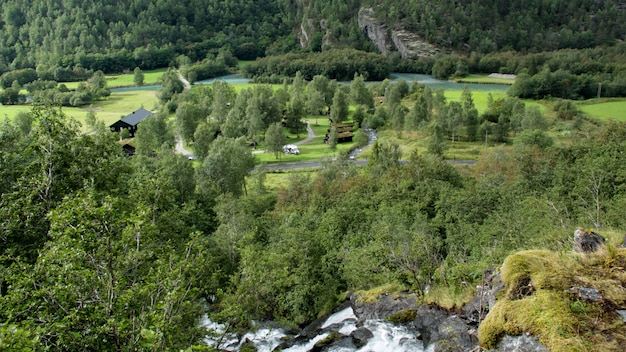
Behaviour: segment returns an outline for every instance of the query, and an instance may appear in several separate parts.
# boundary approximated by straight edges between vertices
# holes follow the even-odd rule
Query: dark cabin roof
[[[135,126],[144,119],[152,114],[153,113],[143,108],[141,108],[128,115],[120,120],[121,121],[131,126]]]

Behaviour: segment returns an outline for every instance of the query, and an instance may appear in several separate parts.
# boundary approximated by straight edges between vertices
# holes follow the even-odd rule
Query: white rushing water
[[[421,341],[416,338],[415,333],[408,330],[405,326],[393,324],[383,320],[366,320],[362,326],[373,332],[373,336],[366,345],[359,349],[343,347],[332,347],[327,351],[334,352],[373,352],[386,351],[409,352],[432,352],[432,346],[425,349]],[[225,325],[217,324],[206,318],[203,322],[203,326],[214,332],[205,340],[209,345],[228,351],[239,351],[245,342],[253,344],[259,352],[270,352],[280,345],[286,335],[282,329],[263,327],[261,326],[253,332],[249,332],[239,338],[234,334],[225,333]],[[357,329],[357,318],[350,306],[329,317],[321,326],[322,331],[329,328],[347,336]],[[305,342],[283,350],[287,352],[306,352],[311,350],[315,344],[328,336],[330,332],[324,332]]]

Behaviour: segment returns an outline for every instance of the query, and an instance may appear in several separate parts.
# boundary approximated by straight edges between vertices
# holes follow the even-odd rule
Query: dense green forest
[[[376,15],[391,27],[400,27],[414,31],[430,42],[443,48],[468,53],[486,53],[502,51],[538,52],[569,48],[588,48],[611,45],[624,39],[626,12],[623,5],[616,1],[569,1],[559,0],[528,2],[521,1],[501,2],[478,0],[460,3],[451,1],[351,1],[345,2],[323,1],[306,1],[290,2],[279,0],[248,1],[218,0],[195,0],[184,5],[175,1],[163,0],[157,2],[135,1],[92,1],[77,3],[70,1],[53,2],[41,0],[19,1],[3,0],[1,4],[0,39],[0,71],[31,67],[40,70],[79,67],[110,72],[138,66],[144,69],[167,66],[181,54],[198,61],[226,46],[240,59],[250,59],[302,49],[316,51],[332,47],[349,47],[370,51],[373,47],[358,28],[356,17],[361,6],[373,6],[376,10]],[[299,36],[300,28],[307,28],[307,36]]]
[[[204,313],[238,328],[246,328],[251,320],[271,319],[287,325],[304,324],[336,306],[348,292],[391,283],[425,297],[450,297],[460,303],[487,269],[499,264],[510,252],[526,248],[569,249],[571,229],[579,226],[607,229],[623,227],[626,124],[620,123],[597,125],[563,102],[558,123],[516,98],[491,99],[485,112],[479,114],[467,89],[459,102],[445,100],[444,92],[404,81],[367,86],[358,74],[348,87],[320,75],[308,82],[298,73],[291,83],[276,90],[260,84],[237,92],[224,82],[185,91],[174,83],[175,71],[167,71],[161,91],[162,110],[143,122],[136,138],[137,156],[125,157],[114,134],[94,120],[95,133],[81,136],[77,124],[55,107],[36,105],[30,114],[4,121],[0,129],[0,222],[0,305],[0,340],[9,348],[68,350],[90,348],[99,350],[182,349],[201,344],[204,332],[197,323]],[[366,167],[358,168],[345,160],[326,161],[318,172],[290,174],[275,191],[267,188],[263,169],[250,173],[256,162],[247,141],[264,140],[271,151],[270,136],[283,118],[299,120],[306,111],[328,112],[339,121],[347,118],[401,135],[418,133],[428,140],[426,150],[403,151],[393,142],[374,143]],[[472,168],[458,168],[442,159],[448,142],[481,140],[490,145],[502,145],[486,152]],[[174,130],[193,146],[199,164],[173,153]],[[571,136],[564,144],[550,130]],[[167,110],[175,111],[175,118],[168,119]],[[376,105],[373,96],[384,96]]]
[[[437,78],[461,77],[474,72],[495,72],[521,74],[520,84],[511,93],[522,98],[547,98],[587,99],[597,96],[598,86],[604,85],[603,96],[612,97],[626,95],[625,53],[623,42],[626,31],[626,9],[617,1],[542,1],[531,3],[516,1],[507,3],[478,0],[463,3],[432,1],[402,2],[393,1],[289,2],[274,0],[245,2],[197,0],[184,5],[165,0],[154,3],[142,1],[92,1],[78,5],[70,1],[52,2],[33,0],[28,2],[1,1],[0,25],[0,71],[3,88],[10,88],[15,80],[21,87],[36,80],[55,82],[82,81],[99,71],[108,73],[139,68],[144,70],[172,66],[181,67],[188,78],[200,80],[226,74],[238,61],[280,55],[249,66],[245,73],[259,82],[276,83],[300,70],[307,80],[318,74],[339,80],[350,80],[355,72],[377,81],[389,71],[433,74]],[[404,59],[396,52],[383,59],[364,53],[377,50],[359,27],[357,18],[360,8],[372,6],[378,19],[389,28],[410,30],[440,48],[443,54],[411,60]],[[70,103],[70,94],[65,94],[64,105],[88,104],[91,99],[75,99]],[[10,92],[1,101],[9,104],[24,100]],[[561,87],[571,87],[565,93]],[[355,52],[334,49],[351,49]]]
[[[510,252],[532,248],[571,250],[571,231],[578,226],[612,232],[626,227],[626,124],[617,122],[598,122],[581,113],[569,99],[626,95],[626,16],[623,4],[613,1],[457,2],[413,1],[195,1],[184,3],[169,1],[0,1],[0,70],[2,77],[1,104],[27,103],[23,88],[34,101],[32,110],[0,123],[0,350],[168,350],[205,349],[200,319],[206,314],[234,329],[246,329],[253,320],[272,320],[288,326],[302,325],[333,309],[349,292],[390,284],[431,301],[443,296],[458,306],[472,293],[484,270],[498,266]],[[419,148],[411,149],[383,139],[371,146],[366,167],[356,167],[340,152],[336,160],[323,160],[319,171],[283,175],[279,186],[268,187],[267,174],[250,150],[259,144],[278,158],[286,141],[284,129],[299,134],[305,115],[356,123],[354,148],[367,143],[362,126],[392,133],[399,140],[420,140]],[[87,122],[94,133],[82,134],[80,124],[65,115],[59,106],[82,106],[111,95],[103,73],[135,69],[139,83],[141,70],[167,66],[158,93],[158,112],[143,121],[134,141],[137,155],[126,157],[118,140],[92,112]],[[366,84],[366,79],[381,79],[391,71],[430,73],[439,78],[460,77],[472,72],[516,73],[519,77],[506,98],[488,97],[487,108],[479,113],[470,91],[464,88],[459,101],[448,101],[442,91],[404,81]],[[375,6],[377,16],[391,27],[410,28],[448,53],[416,60],[380,56],[358,27],[356,16],[362,6]],[[264,57],[242,70],[260,82],[283,84],[279,88],[259,83],[239,90],[222,81],[185,90],[179,73],[192,81],[231,72],[240,61]],[[455,166],[444,159],[450,144],[470,144],[478,161],[471,167]],[[195,153],[195,161],[174,153],[175,134]],[[551,98],[547,112],[520,98]],[[330,129],[328,149],[334,152],[338,132]],[[83,80],[74,91],[58,82]]]

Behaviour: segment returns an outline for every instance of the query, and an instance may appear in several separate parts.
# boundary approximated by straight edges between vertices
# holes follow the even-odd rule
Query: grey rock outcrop
[[[411,309],[415,309],[417,298],[415,295],[407,294],[394,294],[393,296],[388,294],[382,294],[373,302],[367,302],[359,300],[359,297],[353,296],[350,300],[355,315],[361,320],[368,319],[386,319],[390,316],[401,311]]]
[[[393,46],[387,26],[378,22],[375,16],[374,10],[371,8],[360,8],[358,15],[358,23],[359,27],[375,45],[382,54],[386,56],[393,50]]]
[[[603,300],[602,296],[598,290],[593,288],[575,286],[570,288],[565,292],[574,294],[580,299],[593,302],[599,302]]]
[[[544,346],[533,336],[525,334],[518,336],[504,336],[498,345],[498,348],[494,350],[490,350],[487,352],[543,352],[549,350]]]
[[[473,299],[464,306],[463,306],[462,311],[464,318],[470,323],[479,324],[485,317],[488,312],[492,309],[496,302],[496,297],[505,287],[501,279],[499,272],[495,272],[492,270],[485,270],[483,273],[483,284],[478,286],[477,287],[477,292]]]
[[[475,328],[471,326],[457,315],[451,313],[437,307],[425,305],[421,305],[417,310],[415,319],[413,323],[420,335],[425,347],[434,344],[434,351],[469,351],[477,347],[478,340]]]
[[[391,38],[395,47],[400,53],[403,58],[409,58],[414,59],[420,57],[426,57],[436,55],[440,50],[433,45],[425,41],[417,34],[404,30],[391,30]]]
[[[357,348],[360,348],[366,345],[369,340],[374,336],[372,332],[368,329],[363,327],[359,327],[361,328],[358,328],[350,334],[352,341]]]
[[[398,51],[403,58],[416,59],[419,57],[426,57],[434,55],[440,51],[437,47],[425,41],[416,33],[411,32],[401,28],[390,28],[385,24],[380,22],[376,19],[374,9],[372,8],[360,8],[358,15],[358,23],[359,27],[375,45],[381,53],[385,56],[394,51]]]
[[[600,235],[592,231],[579,228],[574,232],[574,251],[584,253],[588,253],[597,251],[600,247],[604,245],[606,241],[606,239]]]

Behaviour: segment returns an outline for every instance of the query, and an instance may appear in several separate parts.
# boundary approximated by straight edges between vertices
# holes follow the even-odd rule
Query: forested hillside
[[[414,32],[431,43],[446,49],[483,53],[510,50],[536,52],[567,48],[585,48],[611,44],[623,39],[626,32],[626,13],[624,5],[616,1],[561,0],[526,2],[521,0],[505,2],[478,0],[467,2],[443,1],[302,1],[292,2],[280,0],[246,1],[224,0],[195,0],[183,3],[167,0],[154,2],[138,0],[129,1],[95,0],[78,3],[66,0],[55,2],[40,0],[19,1],[3,0],[1,4],[0,41],[0,71],[30,67],[38,69],[79,66],[89,69],[111,72],[138,66],[144,69],[168,66],[179,55],[185,55],[193,61],[200,60],[224,47],[228,48],[240,59],[253,59],[257,57],[303,49],[317,51],[334,47],[350,47],[367,50],[374,48],[359,29],[357,22],[358,9],[364,6],[372,6],[378,18],[392,28],[400,27]]]
[[[376,6],[376,16],[390,23],[400,24],[404,27],[420,34],[430,42],[446,47],[454,48],[464,51],[475,51],[483,53],[506,50],[529,51],[548,51],[565,48],[587,48],[599,45],[611,45],[617,40],[623,40],[626,33],[626,4],[619,1],[576,0],[572,1],[556,0],[513,1],[487,0],[458,1],[454,0],[436,1],[416,1],[364,0],[369,6]]]
[[[30,1],[2,1],[1,44],[0,70],[30,67],[37,65],[71,67],[75,65],[107,72],[139,66],[143,69],[167,66],[178,54],[185,54],[195,61],[202,59],[209,53],[216,53],[220,47],[227,45],[241,58],[251,59],[264,54],[273,45],[278,45],[277,38],[289,35],[291,26],[285,20],[284,5],[279,1],[231,1],[197,0],[184,2],[165,0],[156,2],[139,0],[133,1],[103,0],[78,2],[65,0],[59,1],[34,0]]]

